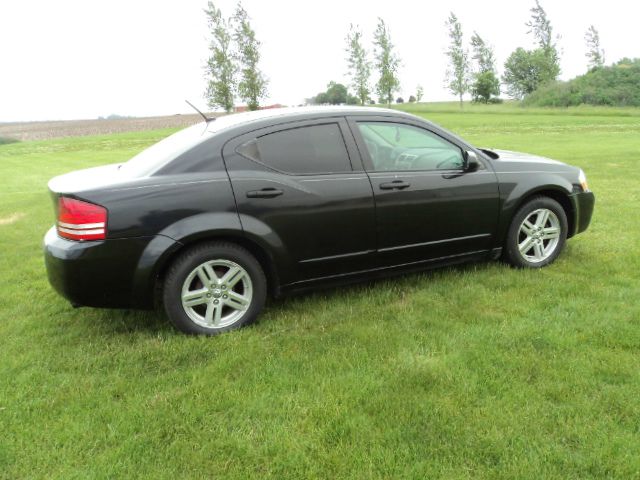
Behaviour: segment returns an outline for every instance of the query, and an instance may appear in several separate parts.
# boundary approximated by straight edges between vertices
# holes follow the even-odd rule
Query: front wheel
[[[171,267],[165,279],[163,293],[163,302],[165,310],[172,324],[182,332],[193,334],[213,335],[242,327],[254,321],[263,307],[266,296],[266,281],[264,273],[260,265],[248,251],[237,245],[224,242],[212,242],[195,247],[182,254]]]
[[[507,262],[517,267],[540,268],[553,262],[560,254],[566,241],[568,229],[567,217],[561,205],[556,201],[548,197],[541,196],[532,199],[520,208],[513,218],[507,234],[504,257]]]

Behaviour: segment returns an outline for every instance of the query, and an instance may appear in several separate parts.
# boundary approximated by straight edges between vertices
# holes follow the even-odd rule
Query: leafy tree
[[[307,103],[316,104],[325,104],[338,105],[343,104],[356,105],[360,103],[360,99],[356,96],[350,94],[346,86],[332,80],[327,86],[327,91],[318,93],[314,98],[307,99]]]
[[[474,32],[471,41],[473,52],[472,59],[476,62],[477,68],[473,75],[473,82],[471,86],[471,93],[474,101],[488,103],[492,96],[498,96],[500,93],[500,83],[496,73],[495,61],[493,50],[480,36],[477,32]]]
[[[530,29],[528,33],[532,33],[539,46],[544,52],[549,63],[548,72],[556,72],[551,80],[555,80],[560,73],[559,54],[557,44],[558,36],[554,36],[551,23],[547,16],[546,12],[540,4],[539,0],[535,0],[535,6],[530,9],[532,16],[531,20],[525,24]]]
[[[208,27],[211,33],[211,40],[209,48],[211,53],[206,67],[208,82],[206,93],[209,107],[222,107],[228,112],[233,111],[236,67],[234,63],[229,24],[222,16],[222,11],[214,6],[213,2],[209,1],[208,8],[204,10],[207,17]]]
[[[588,64],[590,69],[598,68],[603,66],[605,62],[604,50],[600,46],[600,39],[599,34],[595,27],[592,24],[588,29],[585,35],[585,40],[587,49],[586,56],[588,59]]]
[[[469,89],[469,79],[470,75],[468,51],[463,46],[463,34],[461,25],[454,13],[452,11],[446,23],[449,33],[451,43],[446,52],[450,63],[446,73],[446,78],[447,86],[453,94],[459,96],[460,107],[463,108],[463,96]]]
[[[520,99],[536,90],[541,85],[555,79],[557,72],[549,62],[546,54],[543,49],[527,50],[519,47],[508,57],[505,63],[505,71],[503,77],[503,81],[507,86],[507,92],[511,97]]]
[[[256,38],[255,32],[251,26],[249,16],[239,1],[233,19],[235,27],[233,37],[237,45],[237,59],[240,66],[240,80],[237,85],[239,95],[247,104],[249,110],[257,110],[259,106],[259,100],[265,96],[267,92],[267,81],[258,66],[260,59],[260,55],[259,51],[260,43]]]
[[[329,101],[328,96],[326,92],[321,92],[316,95],[316,96],[309,99],[309,103],[314,104],[322,105],[327,104],[329,104]]]
[[[492,47],[486,43],[478,33],[475,31],[471,38],[471,43],[473,50],[472,60],[476,62],[478,72],[481,72],[496,71],[494,53]]]
[[[327,103],[335,105],[342,104],[346,104],[348,96],[348,91],[346,86],[342,84],[333,81],[329,83],[326,93],[327,95]]]
[[[422,100],[424,94],[424,90],[422,86],[420,85],[418,85],[416,89],[416,101],[419,102]]]
[[[393,95],[399,88],[400,83],[397,74],[400,61],[394,51],[394,47],[391,41],[390,35],[383,19],[378,17],[378,24],[374,36],[374,48],[375,66],[380,74],[376,87],[377,92],[380,98],[380,103],[385,103],[389,106],[393,100]]]
[[[348,55],[347,59],[349,72],[352,82],[352,86],[354,89],[361,105],[365,104],[370,95],[369,82],[371,66],[367,57],[367,53],[362,44],[362,32],[351,24],[350,31],[347,36],[347,46],[346,50]]]
[[[542,85],[556,80],[560,73],[559,54],[557,44],[558,37],[553,35],[553,29],[545,11],[537,0],[535,6],[531,10],[533,19],[526,23],[538,44],[538,48],[529,51],[519,47],[509,56],[505,64],[505,72],[503,76],[503,81],[507,86],[507,93],[514,98],[520,98],[534,91]]]
[[[414,95],[410,95],[408,101],[410,103],[415,103],[416,101],[416,97]]]
[[[399,97],[396,99],[396,103],[400,104],[403,103],[404,103],[404,101],[403,97]]]
[[[498,78],[492,70],[475,74],[473,83],[471,87],[471,93],[474,101],[476,102],[489,103],[493,97],[497,97],[500,93],[500,83]]]

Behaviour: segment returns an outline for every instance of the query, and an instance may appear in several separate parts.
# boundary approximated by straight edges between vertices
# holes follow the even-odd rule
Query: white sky
[[[204,66],[208,53],[207,27],[203,11],[207,0],[0,0],[0,121],[94,118],[111,114],[139,116],[172,114],[189,112],[185,97],[204,109]],[[425,101],[453,99],[444,87],[446,32],[444,25],[449,11],[454,11],[461,21],[467,41],[474,29],[495,48],[500,73],[507,55],[518,46],[531,48],[532,40],[525,26],[533,0],[452,0],[436,2],[399,0],[390,1],[306,0],[243,0],[258,38],[262,43],[262,68],[270,82],[268,103],[296,104],[324,89],[330,80],[346,82],[345,37],[350,23],[360,24],[370,45],[377,17],[382,16],[389,26],[393,42],[402,60],[400,74],[402,95],[407,99],[418,83],[424,85]],[[581,1],[561,0],[541,0],[557,33],[561,34],[563,80],[582,73],[586,70],[584,33],[592,22],[599,31],[608,64],[624,57],[640,57],[638,26],[640,3],[636,0]],[[236,0],[217,0],[216,4],[228,15],[233,13]]]

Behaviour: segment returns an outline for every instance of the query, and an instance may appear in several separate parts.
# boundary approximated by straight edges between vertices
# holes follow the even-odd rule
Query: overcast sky
[[[204,65],[209,54],[205,15],[206,0],[0,0],[0,121],[94,118],[113,114],[139,116],[174,114],[189,111],[185,98],[205,109]],[[474,30],[495,47],[500,73],[505,59],[517,46],[532,47],[532,40],[525,26],[533,0],[455,0],[441,1],[243,0],[262,46],[262,68],[269,79],[269,97],[264,103],[296,104],[324,89],[330,80],[345,82],[345,37],[350,23],[360,24],[369,46],[378,15],[386,20],[401,63],[401,93],[406,99],[420,83],[425,89],[425,101],[453,99],[444,86],[446,31],[444,24],[450,10],[460,18],[467,41]],[[584,33],[591,23],[599,30],[607,64],[626,57],[640,57],[638,26],[640,2],[628,0],[591,1],[541,0],[556,32],[560,34],[562,78],[566,80],[586,70]],[[228,15],[233,13],[236,0],[217,0],[216,4]]]

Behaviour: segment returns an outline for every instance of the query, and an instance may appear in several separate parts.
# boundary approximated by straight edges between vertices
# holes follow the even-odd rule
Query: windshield
[[[136,177],[148,176],[180,155],[208,138],[207,127],[206,123],[202,122],[177,132],[144,150],[120,166],[120,171],[127,176]]]

